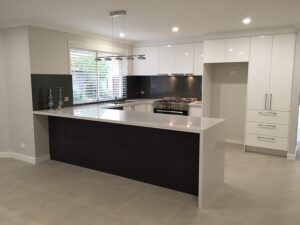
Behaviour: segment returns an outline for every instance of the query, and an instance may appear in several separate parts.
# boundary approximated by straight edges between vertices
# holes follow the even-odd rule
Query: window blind
[[[95,58],[99,56],[105,56],[112,55],[112,53],[93,51],[81,49],[71,49],[70,52],[71,70],[73,82],[73,103],[76,104],[88,103],[106,101],[112,100],[116,97],[118,98],[122,98],[126,97],[127,92],[126,87],[126,80],[125,76],[127,69],[127,61],[124,60],[120,61],[116,60],[106,61],[104,60],[96,62]]]

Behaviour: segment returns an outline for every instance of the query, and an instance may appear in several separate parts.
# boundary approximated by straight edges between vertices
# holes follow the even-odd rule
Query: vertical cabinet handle
[[[267,108],[267,98],[268,94],[265,94],[265,111]]]
[[[272,110],[272,94],[270,94],[270,103],[269,110]]]

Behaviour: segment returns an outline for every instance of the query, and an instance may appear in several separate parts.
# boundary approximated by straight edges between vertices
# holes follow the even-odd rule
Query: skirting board
[[[287,160],[296,160],[297,150],[298,152],[298,147],[300,147],[299,145],[296,145],[295,152],[293,153],[288,153],[287,156]]]
[[[287,152],[285,151],[270,149],[257,147],[249,146],[245,146],[245,150],[246,152],[250,152],[262,154],[276,156],[287,158]]]
[[[39,157],[34,157],[28,156],[21,154],[13,152],[0,152],[0,158],[11,158],[22,161],[32,164],[37,164],[45,161],[50,160],[50,155],[47,155]]]
[[[294,154],[288,153],[287,156],[287,160],[296,160],[296,154]]]
[[[244,145],[244,141],[239,139],[234,139],[228,138],[224,141],[227,143],[232,144]]]

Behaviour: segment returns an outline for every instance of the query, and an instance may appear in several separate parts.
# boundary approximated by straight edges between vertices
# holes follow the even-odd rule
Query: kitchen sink
[[[137,102],[136,101],[138,100],[118,100],[115,102],[112,103],[116,105],[122,104],[129,103]]]
[[[126,100],[124,101],[130,103],[138,101],[139,100]]]

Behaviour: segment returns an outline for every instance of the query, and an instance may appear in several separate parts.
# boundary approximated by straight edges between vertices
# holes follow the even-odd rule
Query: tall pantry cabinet
[[[251,37],[251,42],[247,91],[248,91],[247,104],[246,146],[250,146],[266,148],[270,149],[288,151],[289,122],[291,105],[292,85],[296,34],[279,34],[281,35]]]

